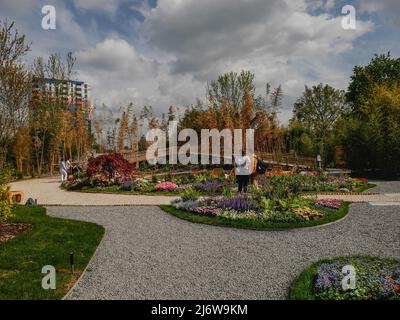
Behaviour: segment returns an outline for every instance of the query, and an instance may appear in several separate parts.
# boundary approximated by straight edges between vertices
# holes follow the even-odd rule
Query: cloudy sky
[[[132,101],[138,106],[152,105],[157,113],[165,112],[170,105],[185,106],[195,102],[196,98],[204,99],[206,83],[221,73],[246,69],[255,73],[260,94],[268,81],[275,86],[282,84],[285,96],[281,120],[286,121],[290,116],[293,102],[301,93],[305,84],[328,83],[338,88],[346,89],[353,66],[366,64],[375,53],[391,52],[393,56],[400,57],[400,1],[395,0],[236,0],[19,0],[0,0],[0,19],[14,21],[20,32],[25,33],[32,44],[32,51],[27,58],[27,64],[36,56],[47,56],[52,52],[65,53],[72,50],[78,58],[79,79],[92,84],[92,97],[96,105],[106,104],[114,110]],[[56,8],[57,30],[43,30],[41,26],[42,16],[41,10],[44,5],[52,5]],[[342,28],[342,7],[350,4],[357,9],[357,21],[356,30],[346,30]]]

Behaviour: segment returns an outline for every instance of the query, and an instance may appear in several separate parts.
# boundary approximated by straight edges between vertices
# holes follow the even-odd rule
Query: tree
[[[210,83],[207,88],[209,100],[212,106],[218,109],[221,105],[224,102],[231,106],[235,112],[244,104],[245,96],[246,91],[254,100],[255,90],[254,79],[254,75],[249,71],[243,71],[239,74],[233,72],[227,73],[219,76],[217,80]]]
[[[352,169],[361,170],[369,169],[378,170],[382,170],[388,175],[400,172],[400,85],[396,84],[378,84],[372,90],[369,99],[364,101],[357,113],[353,113],[343,121],[341,128],[341,138],[345,151],[347,161]]]
[[[126,141],[127,136],[129,128],[129,119],[128,114],[125,110],[122,114],[119,125],[118,140],[118,149],[119,151],[123,151],[125,149]]]
[[[0,158],[5,161],[5,152],[8,147],[19,127],[26,123],[27,113],[31,92],[31,85],[32,81],[30,73],[26,70],[21,60],[30,50],[30,45],[27,43],[24,35],[20,35],[14,27],[14,23],[0,22],[0,114]]]
[[[24,162],[26,162],[28,168],[29,167],[30,153],[31,148],[30,133],[28,127],[20,127],[15,135],[12,149],[15,157],[17,169],[17,176],[22,179],[23,175]]]
[[[348,104],[346,103],[344,91],[335,89],[328,85],[320,84],[311,88],[306,86],[302,97],[298,99],[294,106],[293,116],[292,120],[304,125],[310,132],[312,132],[316,139],[315,143],[318,145],[318,152],[323,155],[326,163],[327,159],[327,143],[331,133],[338,120],[348,112]]]
[[[387,55],[383,54],[374,56],[369,64],[365,66],[356,66],[354,69],[346,96],[347,100],[351,105],[353,111],[357,113],[360,109],[371,96],[375,85],[379,84],[400,85],[400,58],[395,59],[391,57],[390,52]]]

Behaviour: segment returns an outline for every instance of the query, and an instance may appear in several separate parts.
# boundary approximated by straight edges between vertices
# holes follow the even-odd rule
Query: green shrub
[[[8,219],[12,216],[11,210],[11,206],[9,204],[7,200],[7,194],[9,190],[9,188],[8,184],[10,180],[10,178],[12,174],[12,169],[4,163],[0,163],[0,221],[4,221]]]
[[[180,196],[184,202],[191,201],[196,201],[199,197],[199,193],[196,191],[192,189],[187,189],[182,192]]]
[[[7,200],[1,200],[0,203],[0,222],[6,221],[7,220],[13,216],[11,207],[8,202]]]

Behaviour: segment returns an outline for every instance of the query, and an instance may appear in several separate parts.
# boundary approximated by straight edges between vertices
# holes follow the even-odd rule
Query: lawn
[[[61,299],[70,289],[85,268],[94,253],[104,234],[104,228],[96,224],[49,217],[46,213],[46,209],[41,207],[15,207],[13,211],[15,215],[9,222],[31,224],[32,228],[27,232],[9,241],[0,243],[0,300],[48,300]],[[56,290],[44,290],[41,285],[42,278],[46,275],[41,273],[42,267],[50,264],[56,268]],[[75,272],[73,276],[70,271],[69,255],[72,251],[75,256]]]
[[[331,210],[325,209],[327,213],[323,218],[298,223],[298,222],[277,223],[268,221],[249,219],[229,219],[224,217],[218,216],[213,217],[195,214],[184,210],[178,209],[173,206],[159,206],[162,210],[177,217],[192,222],[220,226],[238,228],[260,230],[283,229],[289,229],[309,227],[321,225],[333,222],[341,219],[345,217],[349,210],[350,202],[344,202],[340,209],[334,212]]]
[[[378,185],[369,183],[364,185],[363,185],[357,188],[356,188],[355,192],[361,193],[368,190],[376,187]]]

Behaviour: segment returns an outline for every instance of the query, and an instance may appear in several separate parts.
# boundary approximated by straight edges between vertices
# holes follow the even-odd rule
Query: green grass
[[[353,256],[351,257],[341,257],[330,259],[326,259],[320,260],[314,263],[309,267],[302,272],[294,281],[290,289],[289,298],[292,300],[317,300],[317,298],[313,292],[313,285],[314,277],[317,273],[318,266],[324,263],[331,263],[337,260],[345,260],[348,264],[352,264],[352,260],[359,259],[365,259],[371,261],[377,261],[387,263],[398,263],[398,261],[393,259],[384,259],[375,257],[367,256]]]
[[[219,226],[236,228],[260,230],[283,229],[303,228],[321,225],[333,222],[343,218],[348,214],[350,202],[345,202],[337,212],[328,214],[322,218],[299,223],[277,223],[266,221],[247,219],[234,220],[219,216],[213,217],[197,215],[187,211],[178,209],[172,206],[159,206],[162,210],[177,217],[191,222]]]
[[[8,222],[32,224],[32,228],[25,233],[9,241],[0,244],[0,300],[46,300],[61,299],[67,292],[85,268],[100,242],[104,233],[104,228],[95,224],[49,217],[46,213],[46,209],[39,207],[20,207],[13,208],[15,216]],[[41,273],[42,267],[50,264],[56,268],[56,276],[57,290],[44,290],[41,285],[42,278],[46,275]],[[72,276],[69,270],[69,252],[74,252],[76,273]]]
[[[377,185],[369,183],[364,185],[363,185],[355,189],[355,192],[360,192],[360,193],[373,188],[377,186]]]

